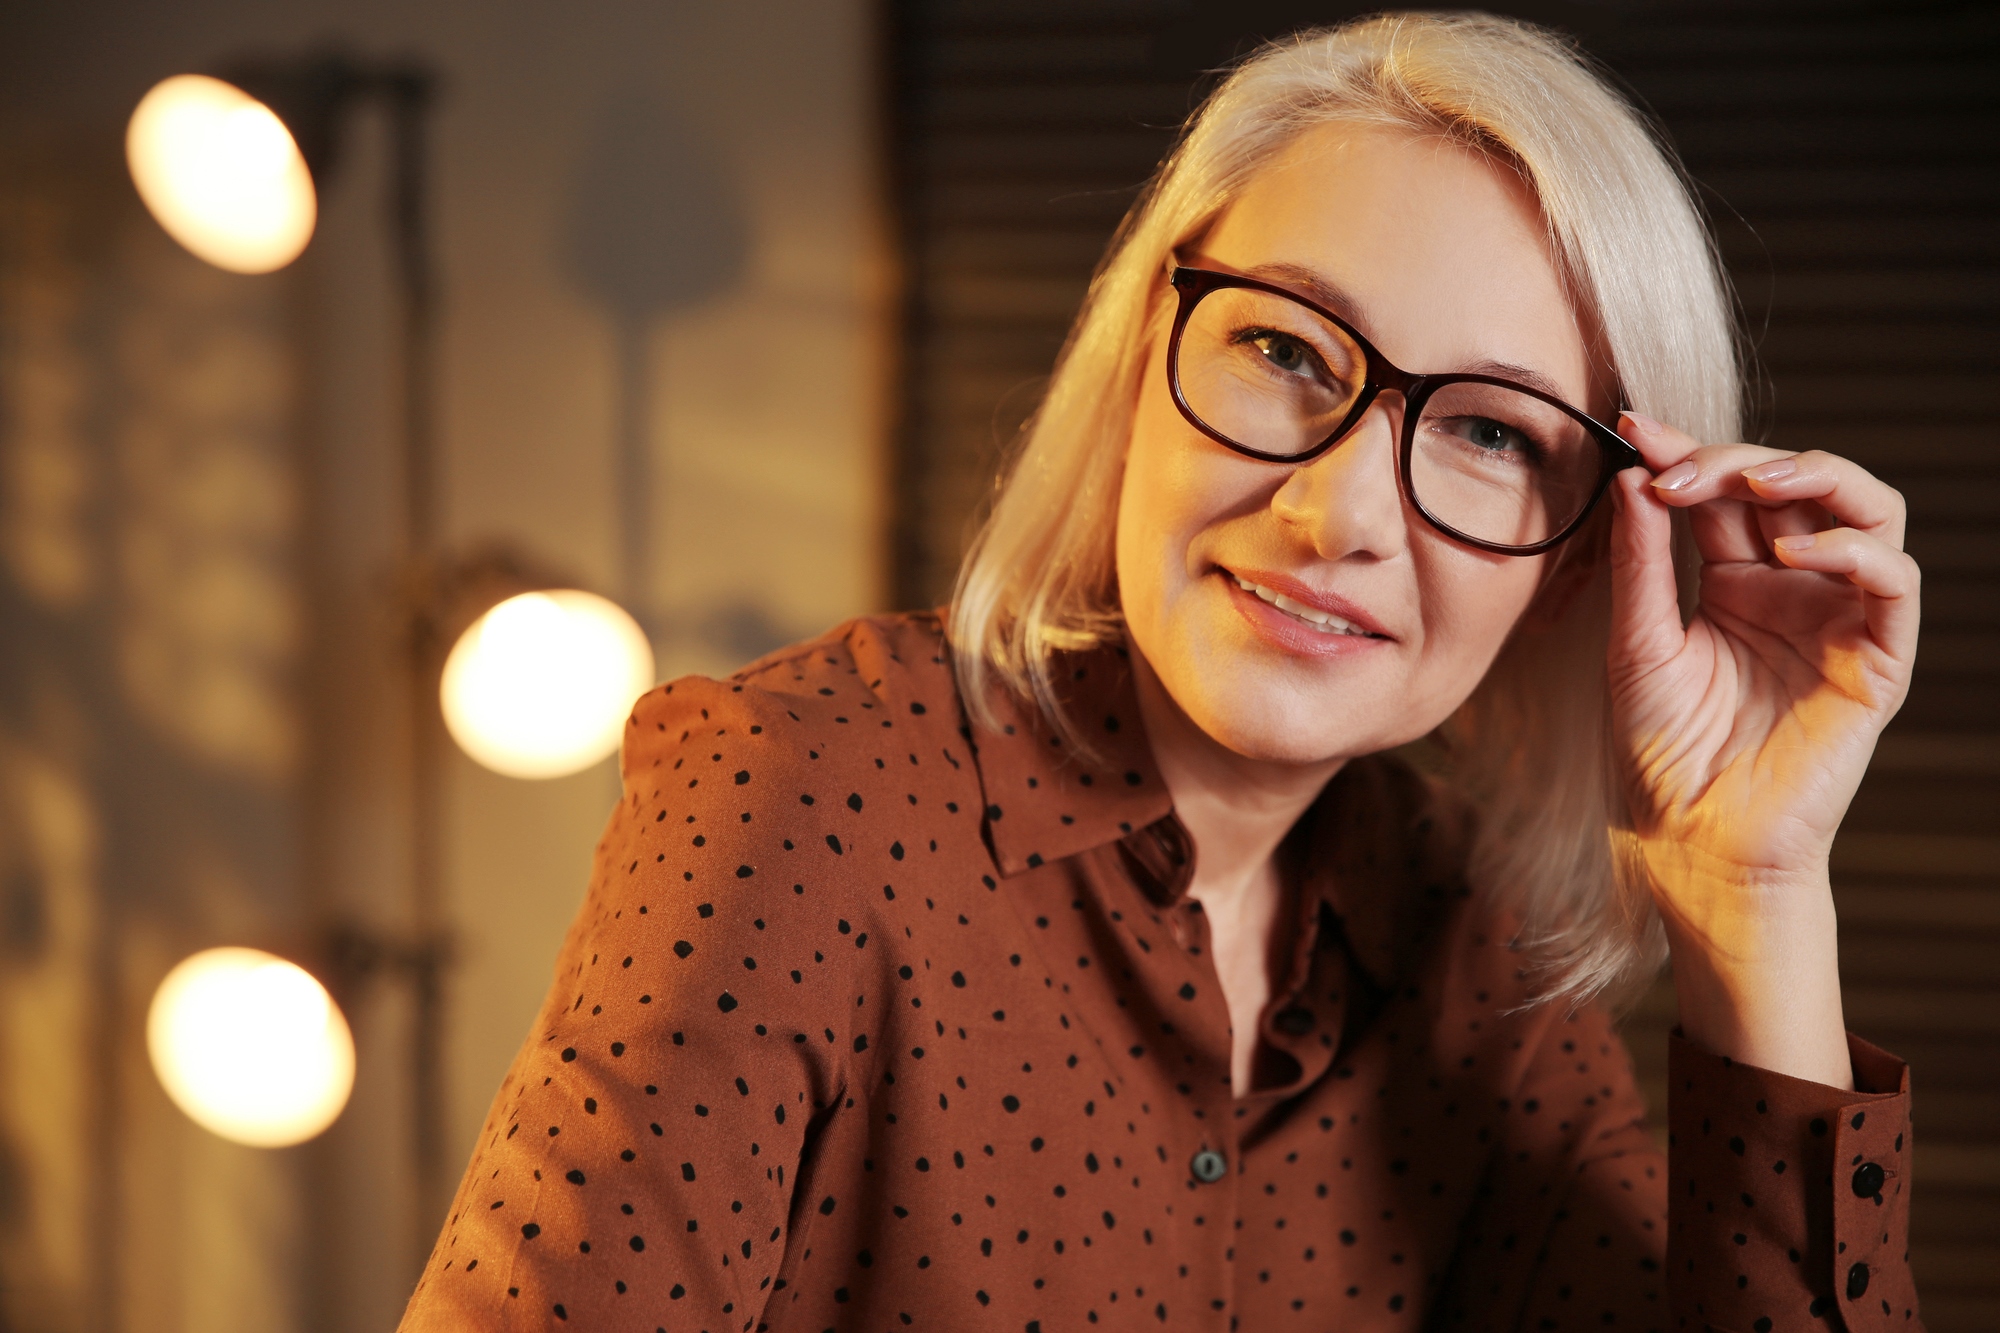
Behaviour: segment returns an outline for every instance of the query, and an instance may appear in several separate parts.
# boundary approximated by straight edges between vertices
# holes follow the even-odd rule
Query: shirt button
[[[1852,1189],[1856,1195],[1865,1198],[1873,1198],[1879,1195],[1885,1180],[1885,1170],[1877,1164],[1868,1161],[1856,1169],[1852,1179]]]
[[[1305,1035],[1312,1029],[1316,1020],[1311,1010],[1299,1006],[1291,1006],[1277,1013],[1273,1020],[1274,1026],[1287,1035],[1296,1037]]]
[[[1866,1264],[1858,1262],[1851,1266],[1847,1273],[1846,1290],[1847,1299],[1858,1300],[1866,1293],[1869,1284],[1870,1270]]]
[[[1213,1150],[1205,1149],[1196,1153],[1191,1160],[1190,1169],[1195,1178],[1203,1183],[1212,1183],[1222,1178],[1226,1170],[1226,1163],[1222,1154]]]

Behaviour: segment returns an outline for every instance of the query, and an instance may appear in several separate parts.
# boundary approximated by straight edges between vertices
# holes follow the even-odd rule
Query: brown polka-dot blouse
[[[1801,1329],[1918,1328],[1905,1253],[1911,1144],[1905,1076],[1895,1059],[1855,1042],[1858,1093],[1836,1092],[1675,1046],[1669,1157],[1651,1148],[1626,1054],[1603,1012],[1531,1004],[1508,922],[1463,886],[1458,824],[1412,771],[1385,757],[1344,768],[1284,845],[1294,946],[1261,1021],[1254,1092],[1231,1096],[1229,1020],[1188,884],[1194,851],[1149,755],[1121,652],[1104,650],[1066,662],[1067,688],[1094,755],[1074,753],[1022,706],[998,734],[968,726],[934,615],[859,620],[723,681],[682,679],[639,702],[624,743],[624,788],[546,1005],[501,1089],[403,1326],[408,1331],[572,1327],[645,1333],[866,1330]]]

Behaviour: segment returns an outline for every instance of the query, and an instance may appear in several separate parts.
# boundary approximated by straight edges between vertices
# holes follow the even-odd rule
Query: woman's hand
[[[1614,479],[1613,618],[1609,663],[1613,716],[1639,843],[1672,944],[1683,1031],[1720,1054],[1813,1081],[1851,1087],[1840,1000],[1828,860],[1831,844],[1883,728],[1907,693],[1917,638],[1920,572],[1902,548],[1905,512],[1900,494],[1850,461],[1817,451],[1795,454],[1744,444],[1702,446],[1681,432],[1628,413],[1619,427],[1656,475],[1631,468]],[[1703,563],[1696,614],[1683,629],[1670,550],[1669,511],[1686,508]]]

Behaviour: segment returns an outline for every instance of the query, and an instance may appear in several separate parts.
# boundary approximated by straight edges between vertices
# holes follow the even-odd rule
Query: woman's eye
[[[1295,338],[1280,334],[1264,332],[1253,334],[1245,340],[1256,346],[1269,363],[1290,374],[1312,374],[1317,359],[1308,347]]]
[[[1501,422],[1488,418],[1464,418],[1460,423],[1458,433],[1479,448],[1491,452],[1515,452],[1531,458],[1537,453],[1532,443],[1522,432]]]

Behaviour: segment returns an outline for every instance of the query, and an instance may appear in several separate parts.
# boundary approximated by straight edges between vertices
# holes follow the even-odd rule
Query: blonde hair
[[[1710,442],[1739,438],[1742,377],[1730,298],[1710,236],[1671,151],[1572,44],[1528,23],[1476,14],[1372,17],[1271,43],[1238,67],[1206,102],[1120,227],[1095,275],[1047,390],[961,570],[948,627],[967,705],[984,721],[997,687],[1034,701],[1058,729],[1070,731],[1050,668],[1053,653],[1099,643],[1121,634],[1113,540],[1124,458],[1152,323],[1164,311],[1165,271],[1174,250],[1203,233],[1259,170],[1305,130],[1331,122],[1394,127],[1455,142],[1509,163],[1538,197],[1553,251],[1577,300],[1596,318],[1623,403]],[[1479,813],[1470,869],[1475,883],[1517,913],[1542,969],[1543,994],[1580,1001],[1608,990],[1628,993],[1655,973],[1665,954],[1662,931],[1630,849],[1629,821],[1609,742],[1605,663],[1609,606],[1601,515],[1566,556],[1601,566],[1552,626],[1520,626],[1477,689],[1439,732],[1444,777]]]

